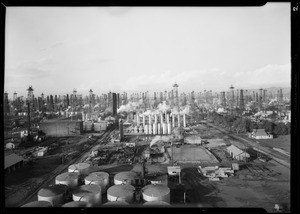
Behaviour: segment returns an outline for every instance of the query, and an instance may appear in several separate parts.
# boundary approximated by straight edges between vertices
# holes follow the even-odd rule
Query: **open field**
[[[290,135],[282,135],[273,139],[257,140],[261,145],[268,147],[273,148],[273,147],[280,148],[290,153],[291,137]]]

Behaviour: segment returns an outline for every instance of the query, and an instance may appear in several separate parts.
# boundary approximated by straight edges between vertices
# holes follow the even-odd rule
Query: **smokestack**
[[[121,119],[119,120],[119,124],[120,138],[120,143],[122,141],[124,137],[123,130],[123,120]]]
[[[157,133],[157,123],[154,123],[153,126],[153,134],[156,135]]]
[[[170,135],[171,133],[171,124],[169,122],[167,125],[167,134]]]
[[[152,134],[153,129],[152,131],[152,126],[153,125],[149,124],[149,134]]]
[[[157,114],[155,114],[155,115],[155,120],[154,124],[157,124],[157,119],[158,121]]]
[[[178,114],[178,127],[180,127],[180,114]]]
[[[163,113],[161,113],[160,116],[161,123],[162,125],[164,121],[163,120]]]
[[[113,93],[113,115],[116,116],[117,114],[117,97],[116,93]]]
[[[152,120],[150,113],[148,117],[149,117],[149,127],[152,123],[152,121],[151,118]]]
[[[186,127],[186,116],[187,115],[183,114],[183,126]]]

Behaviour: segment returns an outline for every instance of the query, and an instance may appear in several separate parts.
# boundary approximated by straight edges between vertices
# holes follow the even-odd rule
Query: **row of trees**
[[[215,112],[210,112],[207,117],[207,119],[211,120],[216,125],[222,126],[233,131],[240,133],[252,132],[254,128],[255,129],[265,129],[266,131],[276,135],[285,135],[290,134],[290,123],[285,124],[281,122],[277,123],[272,122],[267,120],[264,120],[260,122],[256,122],[252,121],[249,119],[240,117],[236,117],[231,115],[221,115]]]

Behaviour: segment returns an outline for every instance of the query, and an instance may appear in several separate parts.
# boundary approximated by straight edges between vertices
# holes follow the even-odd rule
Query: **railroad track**
[[[47,186],[52,184],[50,182],[55,179],[56,176],[60,174],[68,168],[68,166],[73,164],[77,162],[81,162],[81,161],[86,154],[90,152],[95,145],[98,144],[100,139],[102,140],[103,141],[109,138],[111,133],[116,130],[114,128],[113,130],[109,130],[99,137],[99,138],[101,138],[96,140],[72,159],[71,161],[67,163],[62,166],[59,166],[51,173],[50,174],[47,180],[46,180],[36,187],[37,188],[24,199],[21,202],[17,203],[16,207],[19,207],[23,205],[24,204],[28,203],[34,198],[35,198],[38,192],[42,187]]]

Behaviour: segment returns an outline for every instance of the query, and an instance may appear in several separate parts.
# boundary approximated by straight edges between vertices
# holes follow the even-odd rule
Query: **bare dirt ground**
[[[271,148],[275,147],[277,148],[281,148],[286,151],[290,153],[291,137],[290,135],[282,135],[273,139],[257,140],[260,144]]]

